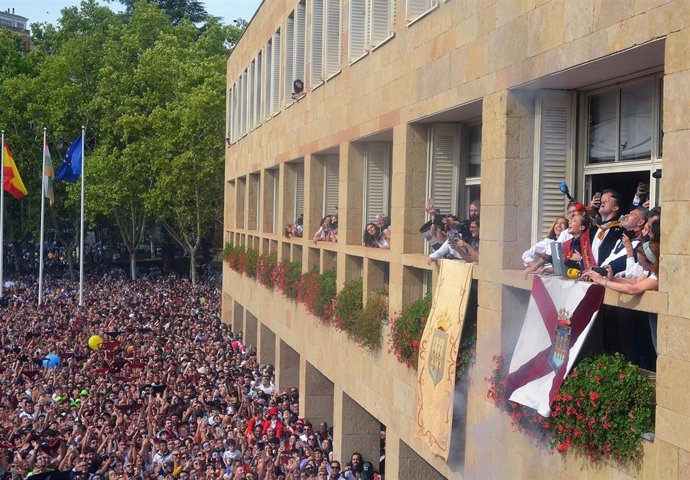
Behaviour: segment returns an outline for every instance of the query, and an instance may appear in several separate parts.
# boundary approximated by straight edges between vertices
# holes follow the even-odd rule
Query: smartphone
[[[599,191],[595,193],[594,196],[595,199],[600,200],[602,195],[602,192]]]
[[[591,266],[591,270],[603,276],[607,276],[608,274],[608,270],[607,272],[606,268],[597,266],[593,266],[592,268]]]

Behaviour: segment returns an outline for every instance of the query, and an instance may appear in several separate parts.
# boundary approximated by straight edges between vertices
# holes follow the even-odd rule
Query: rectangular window
[[[340,70],[341,54],[341,33],[342,11],[341,0],[326,0],[325,23],[325,48],[324,46],[325,56],[323,77],[327,78],[335,74]]]
[[[455,214],[462,218],[466,217],[470,202],[479,199],[481,180],[481,123],[454,123],[452,124],[432,124],[430,131],[430,143],[428,169],[429,173],[427,189],[428,196],[434,200],[434,206],[442,212]]]
[[[381,44],[393,34],[395,10],[395,0],[351,0],[350,4],[349,47],[349,59],[351,63],[363,56],[371,49]]]
[[[364,196],[364,223],[373,222],[377,214],[382,214],[389,216],[390,203],[391,161],[391,144],[388,142],[370,142],[366,144],[365,163],[365,174],[364,183],[365,187]]]
[[[605,92],[588,96],[589,119],[588,124],[588,163],[597,163],[651,159],[652,149],[654,86],[652,81],[640,83]]]
[[[304,164],[300,163],[296,168],[295,177],[295,207],[294,218],[296,219],[304,213]]]
[[[246,68],[241,77],[240,84],[241,84],[240,95],[240,135],[243,136],[247,131],[247,81],[248,73]]]
[[[438,0],[407,0],[406,11],[407,9],[406,15],[407,23],[412,22],[437,6],[438,6]]]
[[[227,138],[226,146],[230,143],[234,142],[233,121],[235,114],[234,110],[233,97],[233,89],[232,87],[227,90],[226,108],[227,112],[226,125],[226,140]]]
[[[252,61],[248,69],[247,97],[247,101],[248,105],[247,109],[248,123],[248,131],[251,131],[255,126],[255,111],[254,107],[255,97],[256,66],[255,61]]]
[[[279,170],[275,169],[273,172],[273,216],[272,221],[273,233],[279,232],[279,195],[280,177]]]
[[[303,1],[297,5],[295,9],[286,21],[286,28],[285,47],[286,51],[284,95],[285,103],[290,103],[294,97],[303,91],[305,78],[306,28],[306,6]],[[295,83],[298,79],[301,83],[301,91],[295,90]]]
[[[341,0],[312,0],[312,4],[311,65],[311,87],[317,86],[340,69],[341,33]]]
[[[260,51],[257,56],[255,62],[256,68],[255,72],[254,99],[254,121],[255,119],[254,127],[256,128],[261,122],[262,117],[261,115],[262,109],[261,107],[263,98],[262,93],[263,78],[262,74],[263,66],[263,52]]]
[[[271,103],[271,113],[274,114],[278,113],[280,109],[280,75],[281,53],[281,33],[279,29],[273,36],[272,53],[272,66],[271,70],[272,76]]]
[[[271,98],[273,85],[272,62],[272,39],[267,42],[265,52],[266,50],[265,61],[265,74],[264,107],[264,119],[268,120],[271,116]]]

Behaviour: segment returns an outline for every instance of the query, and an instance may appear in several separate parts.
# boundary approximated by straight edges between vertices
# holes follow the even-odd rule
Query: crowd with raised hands
[[[2,362],[0,366],[0,479],[230,479],[234,480],[375,479],[372,465],[355,452],[342,468],[332,450],[332,429],[323,422],[314,428],[307,419],[299,417],[299,393],[295,387],[276,391],[273,367],[258,365],[254,350],[220,321],[220,283],[192,284],[173,277],[153,281],[145,279],[132,282],[113,274],[90,280],[83,307],[78,306],[75,285],[65,281],[50,281],[41,306],[37,306],[35,285],[26,279],[15,280],[4,293],[10,304],[0,310],[0,335]]]

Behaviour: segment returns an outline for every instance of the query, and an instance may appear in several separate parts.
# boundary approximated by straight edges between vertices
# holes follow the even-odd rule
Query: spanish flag
[[[26,189],[21,178],[10,150],[6,142],[3,144],[4,152],[4,190],[11,194],[13,196],[18,199],[22,199],[27,193]]]

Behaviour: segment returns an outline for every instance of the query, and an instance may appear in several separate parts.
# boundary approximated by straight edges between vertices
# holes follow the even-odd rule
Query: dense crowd
[[[50,281],[41,307],[37,306],[35,284],[19,279],[4,291],[10,305],[0,309],[2,360],[0,367],[0,478],[107,479],[230,479],[234,480],[371,479],[379,476],[360,454],[353,453],[343,468],[333,455],[331,427],[323,423],[314,428],[307,419],[299,418],[299,393],[296,388],[276,391],[272,365],[258,365],[254,350],[220,321],[220,284],[212,282],[192,287],[190,283],[173,277],[132,282],[113,274],[89,281],[84,308],[78,308],[74,283]]]

